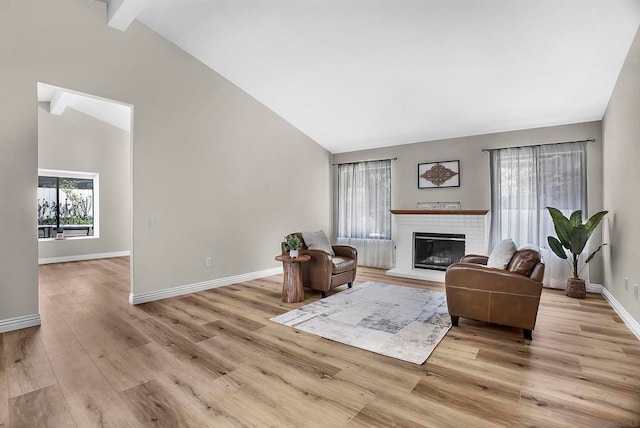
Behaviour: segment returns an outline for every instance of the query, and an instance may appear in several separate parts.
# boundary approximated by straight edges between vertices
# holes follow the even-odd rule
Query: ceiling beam
[[[107,24],[113,28],[121,31],[125,31],[142,10],[146,7],[150,0],[107,0]]]
[[[71,97],[69,93],[61,90],[57,90],[52,97],[50,103],[50,113],[54,115],[62,115],[69,103]]]

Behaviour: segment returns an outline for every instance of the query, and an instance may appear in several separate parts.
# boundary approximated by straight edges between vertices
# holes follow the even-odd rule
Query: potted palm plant
[[[285,247],[289,252],[290,258],[298,258],[298,252],[302,247],[302,241],[299,237],[294,234],[285,236]]]
[[[579,278],[580,273],[593,258],[601,249],[606,244],[602,244],[587,257],[584,262],[584,266],[579,269],[579,256],[583,251],[589,239],[608,211],[601,211],[593,215],[584,224],[581,210],[574,211],[569,218],[565,217],[560,210],[551,207],[547,207],[553,221],[557,237],[548,236],[548,243],[554,254],[563,259],[567,260],[572,269],[573,277],[567,280],[566,293],[567,296],[577,298],[584,298],[586,294],[585,280]]]

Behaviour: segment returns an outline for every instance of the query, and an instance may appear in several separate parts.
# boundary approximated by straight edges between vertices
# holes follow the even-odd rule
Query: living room
[[[634,37],[602,117],[568,124],[560,119],[526,129],[442,139],[339,153],[330,152],[230,81],[136,20],[123,33],[107,26],[106,3],[89,0],[10,0],[0,3],[2,103],[0,188],[10,204],[3,204],[0,214],[8,223],[0,249],[0,324],[6,332],[40,324],[43,296],[39,296],[38,239],[35,235],[38,141],[37,83],[42,82],[134,106],[131,151],[131,247],[112,250],[131,251],[131,288],[119,291],[124,302],[154,300],[201,288],[261,279],[261,285],[272,290],[282,284],[275,256],[285,233],[307,230],[323,230],[334,237],[334,174],[338,163],[393,157],[392,209],[415,209],[417,201],[459,201],[464,209],[491,209],[489,157],[482,149],[593,139],[588,145],[588,212],[610,211],[602,227],[602,241],[608,244],[590,266],[591,283],[601,284],[615,300],[615,313],[602,298],[589,304],[597,310],[592,319],[617,318],[620,328],[632,335],[619,314],[626,313],[628,325],[640,324],[640,306],[636,284],[640,283],[638,239],[640,231],[632,213],[639,203],[633,196],[640,179],[633,166],[638,154],[640,94],[640,35]],[[306,347],[302,354],[311,358],[311,350],[329,355],[329,360],[344,371],[338,378],[350,403],[313,407],[318,413],[308,416],[320,418],[323,410],[338,408],[346,420],[358,413],[356,406],[372,402],[356,421],[363,425],[385,425],[388,417],[402,416],[391,408],[395,400],[406,417],[400,424],[421,423],[411,407],[425,405],[433,414],[440,412],[458,423],[472,423],[480,410],[456,413],[460,406],[474,406],[452,393],[446,395],[453,405],[428,403],[422,370],[398,363],[394,371],[386,372],[387,359],[318,345],[307,335],[295,335]],[[602,334],[572,347],[589,346],[596,352],[584,365],[586,372],[579,373],[573,365],[579,350],[568,358],[542,350],[540,358],[558,357],[547,361],[527,360],[502,356],[507,365],[565,365],[572,375],[586,377],[592,382],[581,393],[593,399],[609,378],[615,403],[595,402],[594,409],[581,414],[567,391],[579,381],[558,392],[550,386],[545,404],[531,404],[538,395],[523,393],[523,418],[551,426],[560,413],[591,426],[610,422],[638,426],[638,396],[623,385],[638,386],[638,370],[614,356]],[[457,347],[444,347],[438,361],[444,367],[443,359],[470,355],[480,342],[492,348],[474,369],[489,369],[493,378],[513,376],[512,370],[486,361],[501,345],[519,355],[522,338],[512,330],[486,329],[474,324],[456,336]],[[461,187],[421,191],[417,185],[417,165],[421,162],[460,160]],[[546,305],[548,326],[568,322],[582,310],[552,291]],[[9,426],[10,402],[24,405],[16,391],[7,391],[7,371],[0,371],[0,423]],[[506,403],[521,393],[485,379],[496,400]],[[390,279],[376,270],[363,270],[362,280],[416,285],[410,281]],[[437,363],[425,370],[442,377],[442,389],[461,380],[462,372],[437,373]],[[629,359],[638,361],[638,346],[618,331]],[[87,426],[89,419],[78,419],[78,403],[63,392],[77,426]],[[592,363],[600,357],[605,365],[617,366],[614,373],[594,373]],[[229,362],[234,350],[247,351],[243,346],[219,340]],[[390,398],[374,403],[373,395],[382,393],[386,379],[394,390]],[[230,298],[221,299],[243,317],[256,320]],[[274,423],[276,415],[254,403],[263,414],[254,420]],[[115,395],[98,395],[96,386],[87,394],[103,405]],[[371,380],[356,370],[359,358],[367,361]],[[133,318],[142,312],[119,302],[116,307]],[[298,396],[285,393],[271,404],[277,406]],[[248,371],[229,388],[249,382],[253,371]],[[319,392],[300,375],[300,388]],[[287,413],[282,425],[303,424]],[[230,402],[227,411],[242,411],[241,401]],[[74,294],[72,277],[63,284],[66,293]],[[121,280],[129,271],[109,265]],[[423,425],[436,426],[441,419],[425,417]],[[535,382],[519,371],[517,383]],[[345,379],[367,391],[364,398]],[[200,371],[183,372],[194,382]],[[74,371],[68,370],[54,373],[61,379]],[[461,396],[474,389],[468,385],[459,389]],[[91,303],[100,319],[99,299]],[[418,396],[404,395],[405,389],[417,390]],[[492,425],[487,415],[478,425]],[[106,273],[87,270],[98,279]],[[37,361],[54,358],[43,352]],[[271,368],[278,373],[283,369],[274,362]],[[498,424],[507,425],[509,420],[497,417]],[[171,205],[166,200],[167,192],[174,196]],[[264,395],[271,383],[259,387]],[[210,267],[204,265],[206,257],[213,259]],[[574,308],[564,315],[562,305]],[[84,315],[74,321],[91,322]],[[283,342],[295,340],[291,337],[279,336]],[[608,406],[621,406],[618,414]],[[184,206],[191,208],[186,220]],[[567,419],[556,423],[569,426]]]

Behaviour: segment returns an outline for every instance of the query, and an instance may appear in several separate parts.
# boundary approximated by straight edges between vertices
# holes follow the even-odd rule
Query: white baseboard
[[[604,288],[602,284],[590,283],[589,282],[586,286],[587,293],[588,292],[597,293],[601,293],[601,290]]]
[[[595,292],[600,292],[606,300],[614,310],[620,317],[635,336],[640,340],[640,323],[634,319],[620,303],[616,299],[607,288],[601,285],[597,284],[592,284]],[[588,291],[592,291],[592,290],[588,288]],[[595,290],[597,287],[597,291]]]
[[[284,273],[282,267],[268,269],[222,278],[197,283],[174,287],[152,292],[137,294],[130,294],[129,298],[129,302],[134,305],[157,300],[178,296],[234,284],[275,275]]]
[[[3,320],[0,320],[0,333],[3,333],[15,330],[22,329],[35,326],[39,326],[41,323],[40,313],[30,315],[17,317]]]
[[[40,258],[39,263],[40,265],[44,264],[59,263],[77,261],[89,260],[109,258],[118,257],[130,256],[130,251],[119,251],[121,252],[98,253],[59,257],[47,258]]]

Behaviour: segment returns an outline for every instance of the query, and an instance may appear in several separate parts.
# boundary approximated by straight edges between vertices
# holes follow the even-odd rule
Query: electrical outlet
[[[626,277],[625,276],[624,281],[625,290],[628,290],[629,279],[630,278]]]
[[[639,288],[638,284],[634,284],[634,291],[635,299],[638,300],[639,294]]]
[[[212,257],[205,257],[205,267],[212,267]]]

